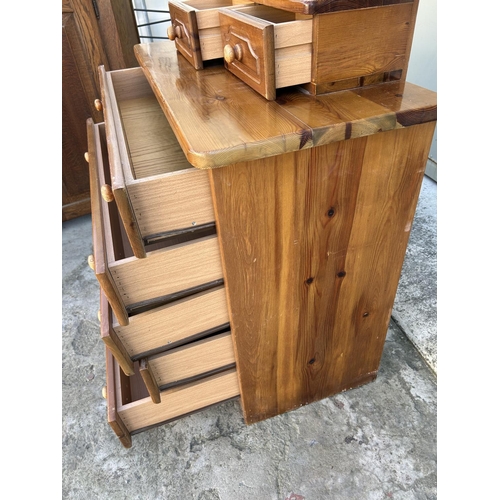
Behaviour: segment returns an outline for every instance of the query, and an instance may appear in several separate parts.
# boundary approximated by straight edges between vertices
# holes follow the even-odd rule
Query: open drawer
[[[185,384],[163,390],[159,393],[160,403],[154,403],[139,372],[138,362],[136,365],[136,373],[128,378],[116,363],[110,350],[106,348],[106,386],[104,391],[108,405],[108,423],[125,447],[129,448],[132,444],[132,435],[148,429],[188,415],[203,409],[239,396],[239,387],[236,369],[234,368]]]
[[[148,357],[154,360],[155,355],[212,335],[229,330],[229,319],[224,287],[218,287],[211,290],[199,293],[183,299],[130,316],[128,325],[122,326],[118,323],[105,294],[101,289],[100,311],[101,331],[101,338],[112,353],[124,373],[131,376],[134,372],[134,362]],[[156,378],[161,382],[165,377]],[[157,366],[155,360],[152,367]]]
[[[101,65],[99,71],[102,103],[105,120],[106,138],[109,155],[110,171],[109,183],[103,186],[103,199],[115,201],[134,255],[139,258],[145,258],[147,244],[161,240],[175,234],[192,231],[197,228],[215,227],[215,219],[209,183],[208,172],[194,168],[187,160],[141,68],[134,68],[107,72]]]
[[[312,59],[313,17],[255,4],[232,10],[225,8],[219,9],[220,27],[226,68],[267,99],[272,100],[276,98],[276,89],[311,82]]]
[[[223,277],[218,239],[216,235],[196,232],[189,232],[172,235],[168,238],[147,247],[146,258],[138,258],[134,256],[118,212],[116,200],[105,202],[101,196],[101,187],[106,184],[110,174],[107,165],[106,148],[100,147],[105,134],[103,124],[95,125],[90,118],[87,123],[92,220],[93,255],[89,257],[89,261],[119,323],[123,326],[128,324],[130,315],[135,312],[154,308],[222,284]]]
[[[175,41],[176,49],[197,69],[203,69],[203,61],[218,59],[223,57],[223,49],[220,32],[218,9],[222,7],[232,8],[244,4],[253,3],[246,0],[169,0],[169,7],[171,23],[167,31],[168,38]]]
[[[340,10],[309,15],[292,11],[300,2],[276,2],[279,7],[293,9],[289,11],[262,5],[243,6],[233,10],[226,8],[219,8],[220,26],[226,68],[263,96],[270,100],[275,99],[277,89],[298,84],[314,94],[318,94],[376,84],[405,78],[409,58],[418,3],[406,0],[400,3],[393,1],[371,7],[361,8],[362,4],[328,3],[324,8]]]

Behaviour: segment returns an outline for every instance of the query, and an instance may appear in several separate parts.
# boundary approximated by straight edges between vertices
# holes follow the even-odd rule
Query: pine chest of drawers
[[[244,420],[249,425],[376,379],[427,157],[437,118],[436,94],[399,78],[315,95],[295,86],[282,88],[275,100],[269,100],[230,72],[221,59],[197,69],[171,41],[137,45],[135,50],[140,69],[101,73],[105,125],[88,122],[90,171],[93,189],[94,249],[93,266],[102,286],[101,336],[106,346],[108,421],[124,445],[130,446],[133,434],[228,399],[239,397]],[[229,10],[235,18],[252,5],[235,6]],[[414,2],[400,2],[389,7],[414,8]],[[300,24],[316,13],[298,12]],[[170,151],[176,158],[171,167],[158,167],[168,161]],[[143,218],[157,219],[158,225],[141,224]],[[268,2],[278,9],[290,1]],[[148,174],[136,175],[147,164]],[[153,191],[140,191],[143,186],[154,186]],[[163,255],[167,256],[157,267],[154,262]],[[182,187],[169,181],[182,178]],[[360,13],[376,7],[370,2]],[[313,34],[319,22],[313,17]]]

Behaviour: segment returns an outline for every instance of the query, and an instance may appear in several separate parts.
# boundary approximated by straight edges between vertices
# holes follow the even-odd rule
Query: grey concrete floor
[[[87,257],[92,251],[91,220],[89,215],[62,224],[62,499],[217,500],[376,500],[389,499],[406,500],[437,499],[436,261],[435,212],[436,183],[425,177],[378,377],[374,382],[251,426],[244,424],[238,401],[232,401],[134,436],[131,450],[122,446],[106,422],[106,402],[100,393],[105,383],[104,347],[100,337],[97,313],[99,306],[99,285],[87,263]]]

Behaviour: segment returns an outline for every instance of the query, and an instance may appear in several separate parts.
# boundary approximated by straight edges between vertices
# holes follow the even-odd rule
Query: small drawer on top
[[[225,8],[219,9],[220,27],[226,68],[267,99],[272,101],[276,96],[276,89],[310,82],[312,73],[312,58],[313,20],[311,16],[281,10],[261,5],[240,6],[236,11]]]
[[[121,326],[128,325],[130,315],[135,311],[150,309],[222,284],[223,276],[218,239],[216,234],[185,233],[176,235],[147,247],[146,258],[138,258],[134,256],[125,231],[123,222],[118,213],[117,203],[113,200],[107,202],[102,199],[101,190],[110,176],[107,166],[106,148],[101,146],[105,135],[103,124],[94,125],[90,118],[87,123],[89,171],[91,198],[93,253],[88,260]]]
[[[110,350],[123,371],[127,375],[132,375],[134,371],[134,362],[149,357],[153,360],[156,355],[179,347],[221,332],[227,332],[230,326],[225,291],[224,287],[220,286],[167,304],[129,315],[129,324],[124,326],[120,325],[115,316],[105,294],[101,289],[100,311],[101,331],[101,337],[103,341]]]
[[[232,368],[191,382],[161,390],[159,394],[159,402],[155,403],[150,395],[137,363],[135,374],[129,377],[124,374],[115,360],[110,350],[106,348],[106,386],[103,392],[108,402],[108,422],[111,427],[124,446],[128,448],[132,446],[132,435],[148,429],[188,415],[219,403],[236,398],[240,393],[236,369]]]
[[[252,3],[245,0],[169,0],[169,7],[171,23],[167,31],[169,40],[175,40],[177,50],[197,69],[203,69],[203,61],[223,58],[223,48],[220,35],[218,9],[222,7],[230,8],[244,4]]]
[[[207,171],[196,169],[188,162],[162,109],[141,69],[135,68],[107,72],[100,65],[101,103],[104,111],[106,136],[110,167],[110,179],[103,188],[104,199],[115,201],[134,255],[140,259],[146,256],[146,245],[183,232],[191,232],[198,228],[215,227],[215,218],[208,175]]]

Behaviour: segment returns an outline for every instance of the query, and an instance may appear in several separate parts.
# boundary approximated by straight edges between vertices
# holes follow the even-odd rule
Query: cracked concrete
[[[418,343],[420,326],[434,335],[435,302],[433,295],[432,255],[421,259],[415,256],[434,244],[433,231],[426,227],[433,219],[417,212],[417,219],[413,227],[394,314],[395,321],[391,321],[378,376],[374,382],[250,426],[244,424],[238,401],[231,401],[134,436],[132,449],[124,449],[107,423],[106,402],[100,393],[105,381],[104,347],[100,338],[97,314],[99,307],[99,285],[85,262],[92,249],[90,216],[63,223],[62,414],[62,498],[70,500],[106,499],[177,500],[324,500],[429,500],[437,498],[436,427],[436,376]],[[420,284],[424,289],[419,296],[417,274],[428,276]],[[428,201],[421,200],[418,210],[425,212]],[[420,269],[413,269],[414,256],[420,263]],[[424,186],[423,196],[430,194]]]

